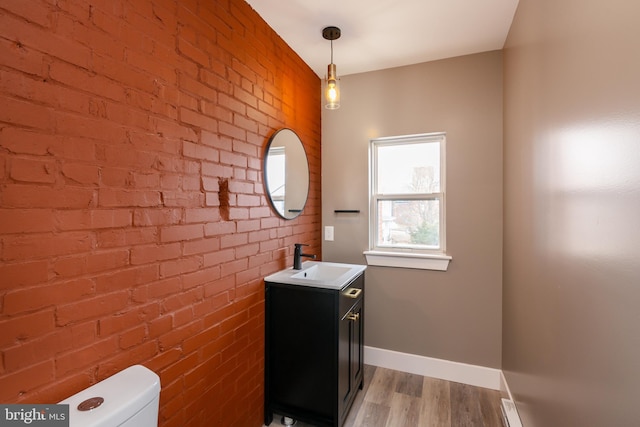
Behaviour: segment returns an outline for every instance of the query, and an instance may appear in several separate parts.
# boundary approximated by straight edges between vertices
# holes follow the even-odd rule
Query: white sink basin
[[[285,269],[266,277],[264,281],[278,283],[299,285],[333,289],[341,289],[360,273],[366,269],[366,265],[348,264],[327,262],[311,261],[307,261],[302,264],[302,270],[295,270],[292,268]]]

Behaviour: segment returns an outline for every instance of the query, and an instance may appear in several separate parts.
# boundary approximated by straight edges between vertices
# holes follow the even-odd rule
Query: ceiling
[[[334,60],[339,76],[412,64],[498,49],[502,49],[519,0],[282,0],[246,0],[250,5],[303,60],[321,77],[325,76],[330,59],[330,42],[322,37],[322,29],[327,26],[338,26],[343,35],[333,42]]]

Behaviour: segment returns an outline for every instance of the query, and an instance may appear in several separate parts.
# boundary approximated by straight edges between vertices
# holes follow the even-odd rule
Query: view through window
[[[444,165],[445,133],[438,133],[373,139],[371,143],[371,217],[370,221],[371,249],[387,251],[445,252],[444,205]]]

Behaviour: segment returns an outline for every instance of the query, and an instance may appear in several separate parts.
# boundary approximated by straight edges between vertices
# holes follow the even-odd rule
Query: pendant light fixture
[[[341,31],[338,27],[332,26],[324,28],[322,32],[323,38],[331,41],[331,62],[328,66],[328,70],[325,85],[325,108],[330,109],[338,109],[340,106],[340,94],[337,75],[336,72],[336,66],[333,62],[333,40],[338,39],[341,35]]]

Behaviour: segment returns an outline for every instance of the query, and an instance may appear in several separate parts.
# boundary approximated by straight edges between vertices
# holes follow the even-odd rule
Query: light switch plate
[[[324,233],[324,237],[325,241],[334,241],[334,227],[332,226],[325,226]]]

